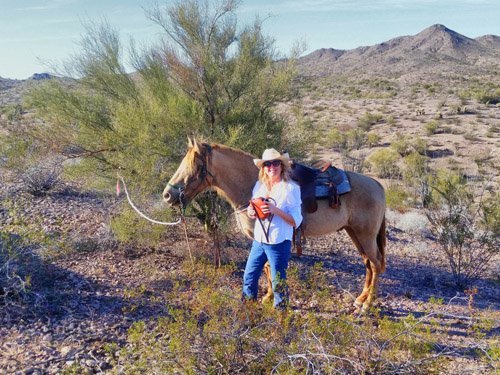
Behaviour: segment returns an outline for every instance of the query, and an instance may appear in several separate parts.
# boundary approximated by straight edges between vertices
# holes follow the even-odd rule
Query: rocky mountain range
[[[500,36],[492,35],[486,35],[472,39],[437,23],[412,36],[402,36],[394,38],[382,43],[370,46],[363,46],[349,50],[340,50],[332,48],[322,48],[300,58],[298,62],[299,73],[303,78],[326,77],[333,75],[348,75],[352,77],[370,77],[377,76],[395,78],[405,81],[412,81],[421,80],[424,76],[428,77],[437,76],[465,76],[475,75],[483,77],[495,77],[500,70]],[[18,91],[24,87],[30,82],[51,78],[48,73],[36,73],[27,80],[17,80],[0,77],[0,97],[4,97],[0,104],[8,102],[5,98],[5,92],[11,90]]]
[[[447,28],[442,25],[436,24],[412,36],[401,36],[382,43],[371,46],[365,46],[350,50],[339,50],[331,48],[320,49],[300,58],[298,64],[300,75],[308,77],[322,77],[334,74],[344,75],[369,76],[377,75],[406,80],[412,80],[423,75],[434,74],[442,75],[457,74],[496,74],[500,69],[500,36],[487,35],[472,39]]]

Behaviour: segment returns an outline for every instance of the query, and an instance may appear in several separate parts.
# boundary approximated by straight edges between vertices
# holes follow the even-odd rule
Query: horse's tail
[[[384,272],[386,267],[385,258],[386,236],[386,222],[385,215],[380,226],[376,241],[377,241],[378,250],[381,258],[380,260],[381,266],[381,272]]]

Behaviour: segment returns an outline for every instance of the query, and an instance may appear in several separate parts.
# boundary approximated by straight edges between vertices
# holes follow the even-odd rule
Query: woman
[[[289,160],[287,154],[283,155],[271,148],[265,150],[261,159],[254,159],[254,163],[259,169],[259,178],[253,190],[252,199],[259,198],[267,198],[264,205],[260,206],[263,214],[269,214],[268,218],[260,220],[254,207],[251,203],[246,211],[249,218],[256,219],[254,230],[254,239],[245,270],[243,281],[243,295],[244,299],[257,300],[258,282],[265,262],[269,261],[273,283],[274,301],[274,306],[283,310],[288,305],[288,289],[286,285],[286,272],[291,252],[291,244],[294,227],[299,226],[302,220],[300,190],[299,186],[289,179]]]

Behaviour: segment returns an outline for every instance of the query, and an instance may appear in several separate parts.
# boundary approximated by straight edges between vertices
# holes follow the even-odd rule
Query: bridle
[[[213,183],[209,180],[209,176],[212,180],[216,177],[208,170],[208,165],[210,154],[211,156],[212,148],[209,144],[203,144],[204,148],[202,152],[195,154],[195,158],[201,161],[201,167],[198,173],[197,185],[195,186],[194,190],[197,190],[202,184],[206,182],[209,187]],[[170,182],[166,185],[178,193],[179,200],[181,207],[181,211],[184,212],[186,208],[187,204],[185,198],[185,194],[186,186],[183,184],[171,184]]]

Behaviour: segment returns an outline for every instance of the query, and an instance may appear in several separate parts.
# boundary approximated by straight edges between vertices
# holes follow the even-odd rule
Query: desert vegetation
[[[78,55],[66,63],[60,75],[40,82],[9,82],[0,93],[0,368],[4,372],[84,374],[89,373],[417,373],[497,373],[499,360],[499,242],[500,202],[498,181],[500,112],[498,66],[485,57],[483,63],[454,66],[453,58],[437,65],[424,65],[425,60],[395,49],[393,71],[387,71],[380,50],[364,69],[357,69],[356,53],[345,52],[336,64],[324,65],[329,52],[301,57],[298,49],[285,58],[274,53],[272,38],[262,34],[262,20],[241,27],[235,16],[236,3],[228,0],[215,7],[204,1],[183,1],[167,9],[151,8],[146,15],[162,29],[167,42],[147,49],[131,45],[133,73],[126,71],[122,45],[117,32],[108,24],[89,24]],[[332,161],[336,166],[373,176],[385,186],[387,199],[388,266],[381,280],[378,304],[366,315],[355,315],[352,303],[365,270],[345,233],[307,241],[302,258],[293,257],[290,270],[291,309],[284,315],[266,305],[240,304],[241,278],[249,243],[238,230],[231,207],[211,191],[187,208],[182,226],[158,227],[135,215],[123,196],[115,196],[117,174],[123,176],[137,205],[155,219],[171,221],[181,215],[162,204],[160,193],[184,153],[187,136],[237,147],[258,156],[266,146],[287,150],[294,158],[312,164],[320,159]],[[435,35],[459,37],[439,25],[402,40],[403,44]]]

